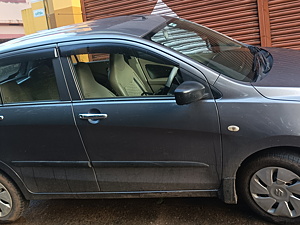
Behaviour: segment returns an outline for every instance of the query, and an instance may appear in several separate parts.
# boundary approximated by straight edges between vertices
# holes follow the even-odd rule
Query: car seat
[[[80,62],[75,65],[75,67],[79,83],[81,87],[81,89],[85,98],[97,98],[110,97],[114,97],[115,95],[108,89],[102,85],[97,82],[94,77],[88,64],[81,62]]]
[[[150,93],[149,87],[146,87],[139,76],[138,75],[129,65],[124,59],[124,55],[120,54],[113,54],[111,55],[110,56],[110,72],[109,77],[110,85],[119,96],[139,96]]]

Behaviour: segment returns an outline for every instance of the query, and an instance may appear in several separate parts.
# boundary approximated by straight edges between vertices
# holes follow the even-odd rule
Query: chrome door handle
[[[92,120],[96,120],[105,119],[109,116],[106,114],[79,114],[79,118],[81,119]]]

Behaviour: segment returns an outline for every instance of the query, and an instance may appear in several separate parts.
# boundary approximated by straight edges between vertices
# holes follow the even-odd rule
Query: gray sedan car
[[[0,221],[11,222],[19,218],[31,199],[78,198],[168,197],[218,197],[228,204],[235,204],[241,199],[254,211],[268,220],[279,223],[300,223],[300,97],[300,51],[271,48],[265,49],[241,43],[205,27],[181,19],[154,15],[150,16],[128,16],[104,19],[54,29],[26,36],[0,45],[0,135]]]

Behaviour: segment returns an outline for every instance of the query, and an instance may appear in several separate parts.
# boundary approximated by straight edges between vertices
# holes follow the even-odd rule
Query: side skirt
[[[191,190],[169,191],[154,191],[146,192],[148,191],[138,192],[101,192],[85,193],[87,192],[81,193],[30,193],[30,200],[47,199],[75,199],[73,198],[82,199],[102,199],[131,198],[158,198],[191,197],[218,197],[218,189],[213,190]]]

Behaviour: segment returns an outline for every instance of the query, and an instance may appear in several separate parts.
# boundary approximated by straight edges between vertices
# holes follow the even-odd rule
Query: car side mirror
[[[205,93],[205,86],[202,84],[198,82],[194,81],[185,81],[176,88],[174,92],[176,101],[177,104],[180,105],[191,104],[189,103],[195,102],[204,98],[207,97],[207,93]]]

